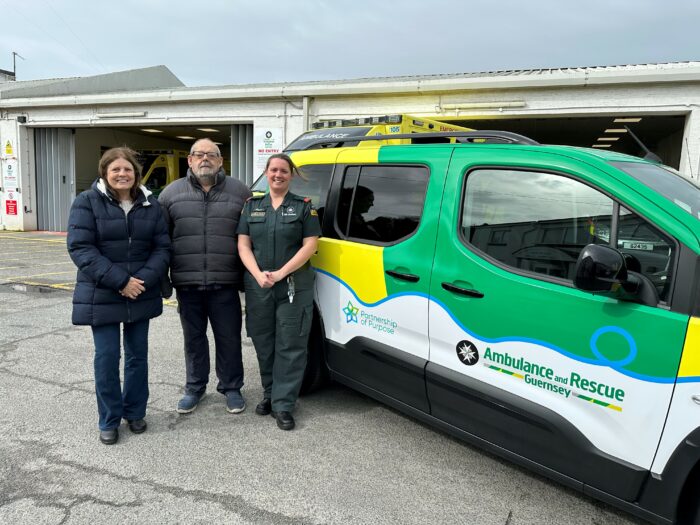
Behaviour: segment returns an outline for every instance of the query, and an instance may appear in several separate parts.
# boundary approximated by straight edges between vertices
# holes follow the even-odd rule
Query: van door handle
[[[385,273],[390,276],[398,279],[413,283],[419,282],[419,276],[413,274],[403,273],[398,272],[391,270],[386,270]]]
[[[442,284],[442,288],[448,291],[461,295],[477,298],[483,298],[484,294],[476,290],[472,289],[463,288],[450,283],[444,282]]]
[[[694,402],[699,405],[700,405],[700,395],[692,395],[691,397]]]

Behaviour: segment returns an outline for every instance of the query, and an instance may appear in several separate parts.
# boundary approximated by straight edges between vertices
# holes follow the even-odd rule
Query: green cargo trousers
[[[245,274],[246,326],[248,335],[252,340],[257,354],[264,396],[272,400],[272,411],[293,411],[303,379],[307,360],[307,347],[313,312],[313,289],[296,290],[291,304],[288,295],[288,286],[286,280],[277,283],[271,288],[261,288],[250,274]]]

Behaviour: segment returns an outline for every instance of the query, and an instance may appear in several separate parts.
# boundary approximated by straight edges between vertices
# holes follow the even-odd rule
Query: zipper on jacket
[[[133,205],[131,209],[128,213],[121,208],[125,215],[126,226],[128,242],[127,247],[127,271],[131,279],[131,245],[132,241],[131,234],[131,224],[129,219],[129,215],[135,211],[139,205],[143,204],[137,200]],[[131,324],[131,316],[130,299],[125,297],[127,313],[127,322]]]
[[[208,192],[204,192],[204,214],[203,219],[204,233],[203,237],[204,245],[203,280],[204,287],[208,286],[207,285],[207,260],[208,256],[207,247],[208,242],[207,237],[207,229],[208,207]]]

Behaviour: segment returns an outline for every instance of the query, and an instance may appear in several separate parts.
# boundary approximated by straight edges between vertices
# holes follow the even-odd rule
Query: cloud
[[[24,3],[0,0],[4,26],[0,39],[0,68],[11,69],[11,50],[29,57],[18,65],[19,79],[85,75],[162,64],[167,66],[188,85],[273,82],[448,73],[694,60],[700,58],[700,40],[695,37],[700,4],[692,0],[677,0],[672,7],[653,1],[592,0],[581,2],[503,0],[499,2],[448,0],[424,0],[335,2],[328,0],[281,0],[264,4],[250,0],[211,0],[205,3],[166,0],[103,2],[84,0],[39,0]]]

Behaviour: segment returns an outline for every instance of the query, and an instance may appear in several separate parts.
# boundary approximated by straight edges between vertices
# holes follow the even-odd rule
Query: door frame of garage
[[[37,203],[37,226],[38,230],[55,231],[66,231],[68,224],[68,214],[75,195],[75,134],[73,129],[57,128],[34,128],[36,173]]]

